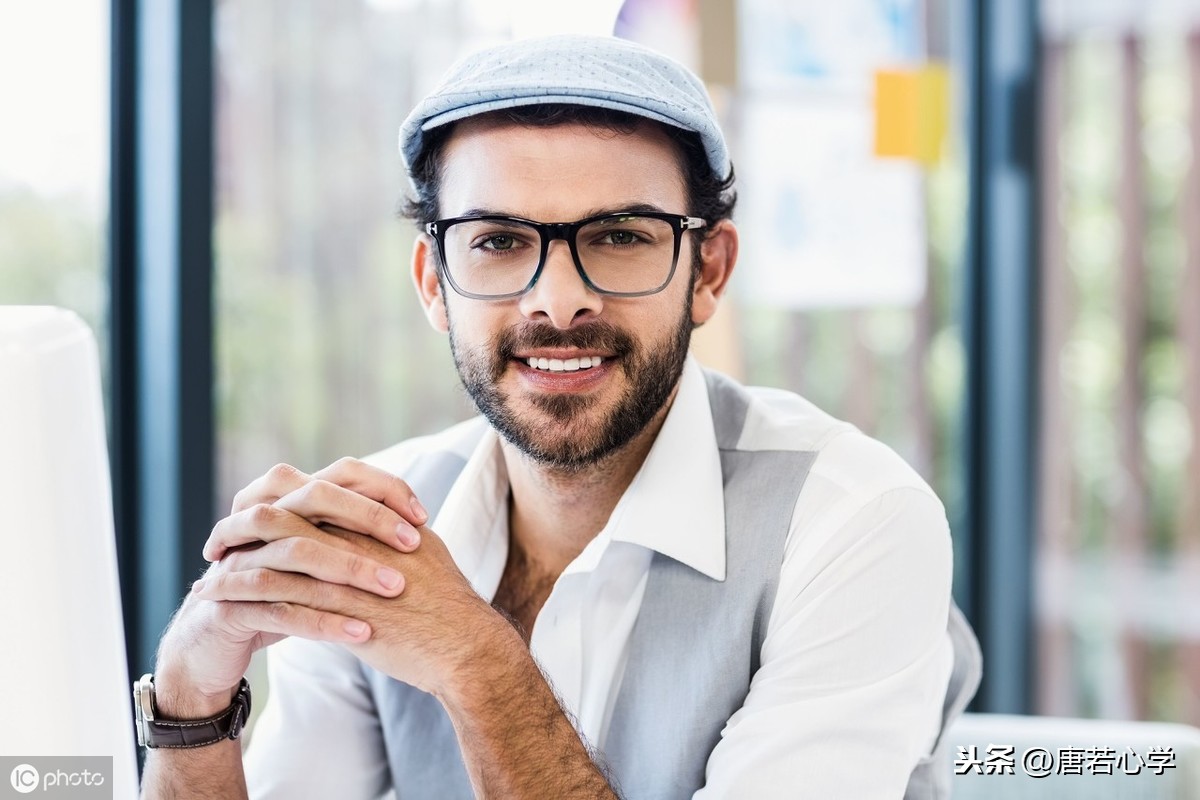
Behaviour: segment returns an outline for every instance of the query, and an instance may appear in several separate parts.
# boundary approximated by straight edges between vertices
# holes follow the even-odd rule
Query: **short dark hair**
[[[718,176],[710,164],[698,134],[619,110],[567,104],[539,104],[489,112],[477,116],[533,127],[551,126],[575,123],[602,131],[630,134],[643,124],[658,125],[678,149],[689,205],[686,214],[707,220],[708,227],[697,231],[702,235],[719,221],[730,218],[737,199],[733,186],[735,178],[732,166],[727,176]],[[441,153],[456,124],[450,123],[426,132],[422,149],[410,170],[417,195],[402,202],[400,214],[422,226],[439,218],[439,193],[441,177]]]

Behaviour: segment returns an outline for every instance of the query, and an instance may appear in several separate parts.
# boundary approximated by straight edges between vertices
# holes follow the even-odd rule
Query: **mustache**
[[[619,356],[626,355],[634,351],[636,346],[633,338],[606,321],[598,320],[580,326],[567,329],[559,329],[547,324],[529,323],[506,330],[497,335],[494,344],[494,352],[499,356],[501,365],[515,357],[519,350],[556,347],[600,350]]]

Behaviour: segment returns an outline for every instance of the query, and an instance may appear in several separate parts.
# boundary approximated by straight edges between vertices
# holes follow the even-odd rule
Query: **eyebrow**
[[[653,213],[673,213],[666,212],[659,206],[649,203],[633,203],[629,204],[620,204],[604,207],[595,207],[584,212],[580,219],[584,219],[611,214],[648,212]],[[530,219],[522,215],[509,210],[481,207],[471,207],[457,216],[462,217],[485,216],[495,216],[514,217],[522,219]]]

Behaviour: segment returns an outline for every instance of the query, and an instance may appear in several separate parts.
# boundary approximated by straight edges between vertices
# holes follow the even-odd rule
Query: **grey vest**
[[[738,384],[716,373],[705,372],[723,475],[726,527],[726,581],[718,582],[660,553],[654,554],[640,612],[631,634],[628,659],[602,753],[618,793],[631,800],[688,798],[705,784],[705,766],[727,720],[742,705],[757,667],[794,507],[816,453],[792,451],[742,451],[737,448],[751,398]],[[362,669],[375,701],[397,800],[471,798],[473,794],[451,722],[437,699],[363,665]],[[943,732],[973,694],[979,679],[979,647],[958,610],[952,606],[949,625],[955,648],[955,672],[943,713]],[[453,454],[442,453],[420,460],[403,477],[434,516],[466,462]],[[910,781],[906,799],[947,797],[950,762],[940,738],[934,754],[919,763]]]

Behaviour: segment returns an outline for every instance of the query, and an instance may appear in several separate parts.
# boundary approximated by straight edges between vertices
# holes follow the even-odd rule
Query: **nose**
[[[525,317],[532,320],[547,320],[557,328],[566,329],[575,323],[598,315],[603,307],[603,297],[590,289],[577,269],[566,241],[554,240],[549,243],[546,260],[539,277],[532,289],[520,298],[519,308]]]

